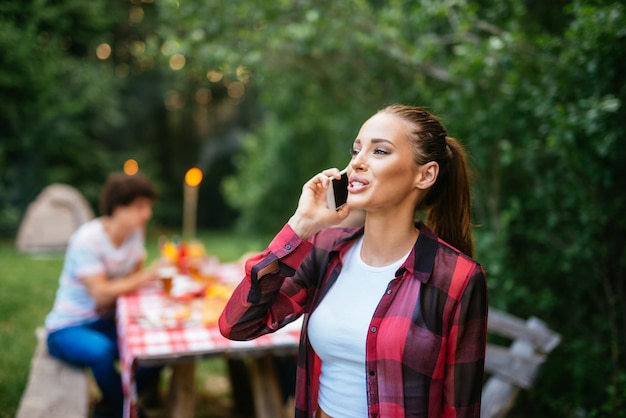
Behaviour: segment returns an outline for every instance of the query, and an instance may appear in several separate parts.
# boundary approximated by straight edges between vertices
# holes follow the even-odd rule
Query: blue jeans
[[[121,377],[116,367],[116,363],[119,358],[119,353],[117,343],[116,325],[114,319],[101,319],[89,323],[60,329],[48,334],[47,343],[49,352],[52,356],[77,366],[90,368],[102,394],[104,402],[110,405],[117,415],[121,417],[123,408],[123,394]],[[139,367],[136,374],[137,389],[138,393],[142,393],[143,389],[158,384],[159,374],[162,367]]]

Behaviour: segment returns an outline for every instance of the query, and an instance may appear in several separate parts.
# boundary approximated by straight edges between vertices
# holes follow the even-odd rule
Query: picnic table
[[[168,365],[173,369],[170,384],[170,416],[177,418],[193,417],[194,403],[194,375],[197,362],[210,356],[225,356],[229,358],[246,359],[256,416],[274,418],[280,415],[282,406],[278,379],[270,361],[272,356],[295,355],[299,342],[301,321],[297,321],[274,333],[249,341],[231,341],[222,336],[215,322],[209,323],[203,322],[201,311],[207,302],[204,296],[179,301],[166,295],[159,283],[151,283],[134,292],[118,298],[117,307],[117,322],[122,380],[125,395],[124,418],[136,418],[138,411],[138,399],[135,384],[135,371],[139,365]],[[220,266],[220,280],[231,283],[241,280],[244,275],[243,265],[233,263]],[[180,309],[187,310],[185,315],[178,315]]]

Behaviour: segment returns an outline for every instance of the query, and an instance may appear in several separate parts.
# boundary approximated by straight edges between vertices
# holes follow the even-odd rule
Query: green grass
[[[63,261],[63,254],[31,255],[18,253],[12,240],[0,241],[0,418],[13,418],[28,377],[30,362],[36,343],[34,332],[35,328],[42,325],[46,316],[51,309]],[[198,239],[204,243],[208,253],[216,256],[223,261],[234,261],[247,252],[260,251],[269,242],[266,238],[241,236],[226,232],[203,232],[198,235]],[[222,363],[209,360],[198,367],[198,379],[202,380],[204,374],[220,374],[224,372]],[[163,231],[150,231],[147,243],[149,260],[157,257],[157,238]]]
[[[56,255],[37,257],[18,254],[12,244],[4,242],[0,246],[0,346],[0,371],[0,417],[5,418],[13,417],[17,408],[19,400],[27,379],[31,358],[36,342],[34,332],[35,328],[41,325],[52,304],[62,263],[62,256]]]

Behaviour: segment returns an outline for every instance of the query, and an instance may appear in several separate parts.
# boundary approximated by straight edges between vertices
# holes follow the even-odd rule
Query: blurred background
[[[562,335],[562,343],[551,355],[533,389],[522,393],[512,417],[626,417],[626,186],[626,9],[623,1],[581,0],[523,0],[508,2],[492,0],[359,0],[201,1],[167,0],[0,0],[0,238],[12,243],[28,205],[51,183],[66,183],[80,191],[98,215],[97,197],[106,176],[132,158],[156,183],[161,193],[151,227],[179,231],[182,221],[183,178],[188,168],[197,167],[205,173],[198,194],[198,230],[266,235],[279,229],[295,208],[302,183],[325,167],[347,165],[351,144],[363,121],[388,103],[422,105],[441,117],[449,133],[467,146],[474,174],[473,204],[478,259],[487,270],[491,305],[521,317],[537,316]]]

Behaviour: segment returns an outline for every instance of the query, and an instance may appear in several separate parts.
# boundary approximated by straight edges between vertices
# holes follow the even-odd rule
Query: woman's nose
[[[351,161],[350,165],[353,170],[363,170],[366,164],[365,163],[365,158],[362,151],[359,151],[358,153],[354,155]]]

